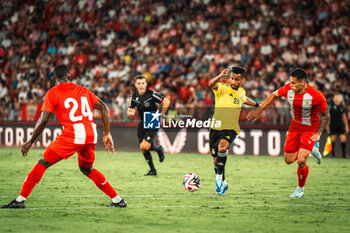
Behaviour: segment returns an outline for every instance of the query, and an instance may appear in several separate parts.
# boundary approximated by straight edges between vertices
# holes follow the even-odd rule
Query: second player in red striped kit
[[[300,68],[296,68],[290,75],[290,82],[277,90],[261,103],[259,108],[250,112],[247,116],[248,120],[254,120],[258,119],[262,111],[275,101],[278,97],[285,97],[290,106],[290,112],[292,117],[284,147],[284,157],[286,165],[297,161],[298,165],[297,176],[298,174],[298,185],[295,191],[289,196],[299,198],[304,195],[304,187],[309,171],[309,166],[305,163],[311,152],[317,163],[320,164],[322,157],[318,149],[319,146],[318,141],[320,138],[330,119],[330,116],[326,100],[323,94],[313,87],[307,84],[307,80],[308,76],[306,71]],[[321,121],[319,115],[319,114],[321,114]]]

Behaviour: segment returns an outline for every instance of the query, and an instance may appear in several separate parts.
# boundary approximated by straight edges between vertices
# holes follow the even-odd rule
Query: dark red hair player
[[[309,171],[309,166],[305,163],[311,152],[317,163],[321,163],[322,157],[318,149],[319,146],[317,141],[319,140],[322,133],[328,124],[330,117],[326,100],[323,94],[318,90],[307,84],[307,72],[300,68],[298,68],[290,74],[290,83],[280,88],[269,96],[268,98],[261,103],[259,108],[248,113],[247,117],[249,121],[258,119],[262,111],[275,101],[279,97],[285,97],[290,106],[290,112],[292,118],[285,143],[284,154],[285,163],[290,164],[297,161],[298,165],[297,176],[298,174],[298,185],[295,191],[289,196],[299,198],[304,195],[304,187]],[[321,120],[320,122],[319,114],[321,114]]]

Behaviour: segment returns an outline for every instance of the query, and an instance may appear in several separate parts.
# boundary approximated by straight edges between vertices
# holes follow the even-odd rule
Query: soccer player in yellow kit
[[[230,69],[227,68],[222,71],[221,74],[212,79],[209,83],[209,85],[215,96],[215,110],[212,119],[216,122],[221,121],[221,124],[211,124],[214,126],[210,130],[210,148],[214,163],[214,168],[216,176],[216,192],[220,195],[224,195],[228,188],[228,185],[225,179],[225,165],[227,160],[228,148],[240,132],[239,122],[239,117],[243,103],[244,104],[251,106],[259,107],[259,104],[247,98],[245,90],[240,86],[244,79],[246,72],[246,68],[239,66],[233,66],[231,69],[230,83],[222,83],[218,81],[230,73]]]

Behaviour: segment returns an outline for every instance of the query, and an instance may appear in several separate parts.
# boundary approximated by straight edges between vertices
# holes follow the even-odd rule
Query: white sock
[[[217,174],[216,177],[216,179],[222,179],[222,173],[221,175]]]
[[[17,203],[18,202],[22,202],[26,200],[26,198],[20,195],[16,198]]]
[[[223,186],[226,187],[227,185],[227,183],[225,179],[223,182]]]
[[[115,197],[111,199],[113,203],[118,203],[123,199],[118,195],[116,196]]]

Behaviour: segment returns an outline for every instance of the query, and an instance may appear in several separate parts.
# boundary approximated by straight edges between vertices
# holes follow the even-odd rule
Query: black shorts
[[[138,138],[140,144],[144,138],[147,142],[152,143],[155,136],[156,136],[158,129],[143,129],[143,128],[142,124],[141,127],[139,124],[138,129],[138,130],[137,134]]]
[[[341,126],[330,126],[330,134],[333,135],[337,135],[346,134],[345,129],[345,127]]]
[[[209,133],[210,143],[210,148],[211,154],[213,157],[217,157],[218,150],[218,146],[221,139],[224,139],[228,141],[230,145],[234,140],[236,138],[237,134],[234,130],[218,130],[210,129],[210,135]]]

